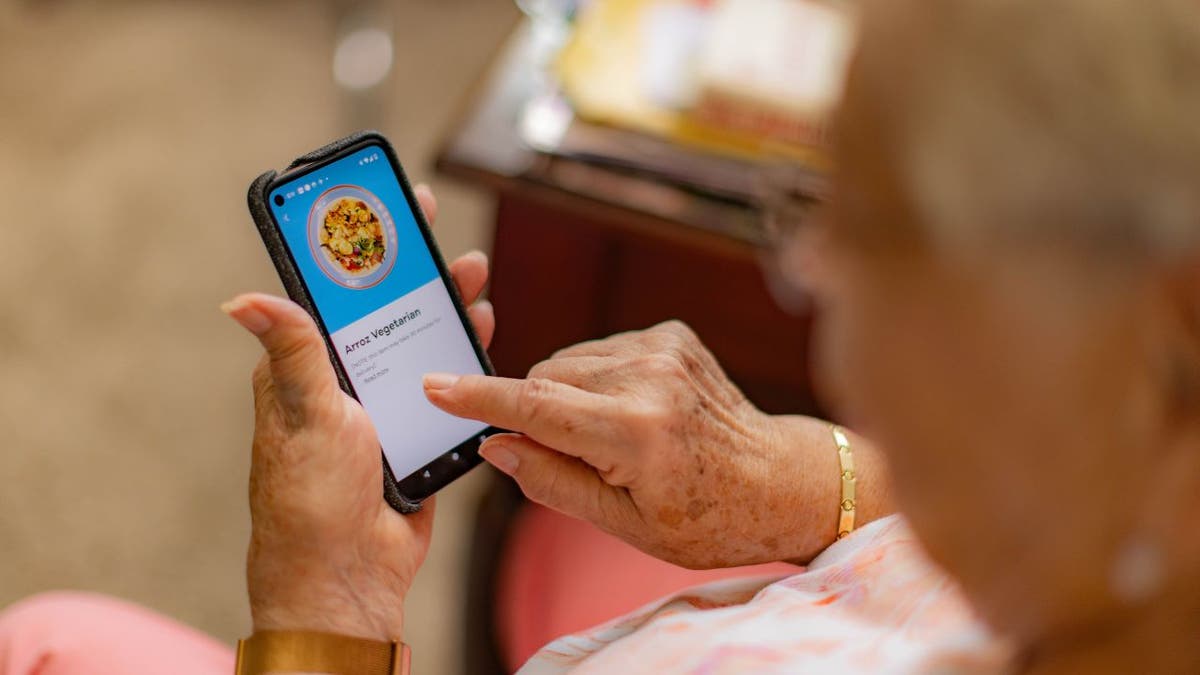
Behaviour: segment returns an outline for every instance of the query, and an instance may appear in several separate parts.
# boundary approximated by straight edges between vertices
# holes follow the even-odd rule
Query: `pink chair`
[[[700,584],[730,577],[797,574],[802,568],[784,563],[705,571],[689,570],[657,560],[593,526],[530,503],[519,506],[499,561],[495,590],[494,629],[503,667],[510,673],[553,638],[601,624],[669,594]]]

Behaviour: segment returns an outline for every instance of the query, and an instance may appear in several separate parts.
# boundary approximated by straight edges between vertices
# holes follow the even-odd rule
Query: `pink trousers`
[[[68,592],[40,594],[22,601],[0,613],[0,675],[164,675],[228,675],[233,672],[234,656],[232,649],[197,631],[135,605],[98,595]]]

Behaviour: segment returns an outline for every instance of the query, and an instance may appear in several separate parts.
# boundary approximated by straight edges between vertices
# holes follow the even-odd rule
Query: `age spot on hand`
[[[684,516],[684,512],[677,508],[669,506],[664,506],[658,510],[657,518],[660,522],[668,527],[675,528],[683,521]]]
[[[687,516],[691,521],[699,520],[716,502],[705,502],[699,499],[692,499],[687,506]]]

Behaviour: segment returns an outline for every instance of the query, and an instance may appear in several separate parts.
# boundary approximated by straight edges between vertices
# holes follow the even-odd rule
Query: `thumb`
[[[302,418],[307,411],[307,407],[320,400],[319,393],[337,388],[337,378],[329,359],[327,349],[314,321],[303,309],[289,300],[259,293],[241,295],[222,305],[221,309],[259,339],[268,356],[271,381],[278,401],[289,414]]]
[[[599,503],[608,496],[604,493],[612,489],[591,466],[577,458],[557,452],[521,434],[497,434],[489,438],[479,449],[480,455],[491,464],[514,479],[529,499],[570,516],[594,522],[600,511]]]

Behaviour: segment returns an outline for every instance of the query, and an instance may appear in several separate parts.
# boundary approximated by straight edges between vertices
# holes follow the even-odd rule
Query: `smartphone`
[[[403,512],[415,511],[423,500],[479,464],[478,446],[497,430],[482,423],[452,416],[431,405],[423,393],[422,378],[425,373],[494,374],[490,363],[472,327],[420,207],[390,144],[377,132],[360,132],[300,158],[281,175],[268,171],[251,184],[248,201],[254,220],[289,296],[312,314],[324,337],[343,389],[362,404],[378,432],[384,465],[384,495],[393,507]]]

